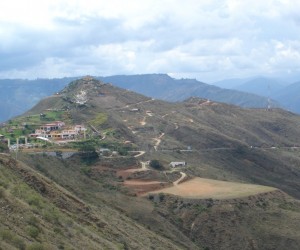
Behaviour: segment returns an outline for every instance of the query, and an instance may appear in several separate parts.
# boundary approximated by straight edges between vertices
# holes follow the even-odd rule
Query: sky
[[[300,0],[144,0],[25,0],[0,0],[0,78],[24,78],[29,79],[87,75],[100,76],[127,74],[166,73],[176,78],[194,78],[208,83],[228,78],[241,78],[261,75],[273,77],[298,76],[300,81]]]

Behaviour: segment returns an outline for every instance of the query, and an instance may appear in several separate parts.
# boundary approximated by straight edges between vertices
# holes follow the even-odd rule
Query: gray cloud
[[[180,1],[164,1],[170,5],[153,4],[149,10],[142,8],[142,4],[135,3],[136,10],[130,5],[124,10],[107,4],[113,15],[100,14],[100,8],[86,13],[81,9],[68,10],[67,14],[53,16],[49,25],[44,27],[24,24],[19,22],[0,20],[0,33],[1,37],[0,50],[0,77],[23,77],[28,78],[65,76],[88,74],[100,75],[166,72],[178,76],[190,77],[205,81],[211,81],[220,79],[224,77],[238,77],[262,74],[284,74],[299,71],[300,66],[299,45],[299,17],[293,8],[281,1],[269,0],[265,2],[245,0],[246,1],[229,0],[219,1],[213,0],[205,4],[198,1],[189,0],[184,4]],[[57,9],[64,11],[58,5]],[[290,0],[290,4],[297,1]]]

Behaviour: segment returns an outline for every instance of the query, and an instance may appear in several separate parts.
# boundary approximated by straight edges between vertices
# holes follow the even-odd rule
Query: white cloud
[[[28,78],[85,74],[98,75],[148,73],[171,73],[177,76],[187,76],[205,81],[217,80],[222,78],[263,74],[282,74],[287,71],[298,72],[300,66],[299,45],[300,35],[298,31],[300,19],[297,11],[300,7],[300,2],[295,0],[220,0],[187,0],[183,2],[179,0],[130,0],[126,1],[118,0],[73,0],[31,0],[25,1],[11,0],[1,3],[0,16],[0,57],[5,59],[0,62],[0,77],[24,77]]]

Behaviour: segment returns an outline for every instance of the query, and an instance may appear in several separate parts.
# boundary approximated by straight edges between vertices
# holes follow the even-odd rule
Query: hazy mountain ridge
[[[165,74],[150,74],[146,75],[120,76],[97,77],[105,82],[110,82],[115,85],[126,89],[130,89],[134,91],[154,98],[171,101],[181,101],[192,96],[196,96],[213,100],[237,105],[245,107],[256,107],[263,108],[267,107],[267,98],[257,96],[252,94],[223,89],[191,79],[185,79],[177,80],[172,78]],[[42,98],[59,91],[71,81],[78,78],[49,79],[25,80],[0,80],[0,86],[1,90],[0,95],[0,105],[1,109],[0,116],[0,120],[4,121],[16,115],[23,113],[34,105]],[[272,106],[278,106],[277,103]]]
[[[271,98],[281,104],[282,107],[293,112],[300,113],[300,99],[298,94],[300,90],[300,82],[289,83],[283,79],[277,78],[258,77],[251,79],[229,79],[222,81],[214,83],[217,86],[221,86],[225,88],[238,90],[256,94],[269,98]]]
[[[110,82],[120,87],[129,89],[136,92],[159,99],[170,101],[182,101],[192,96],[196,96],[217,101],[236,105],[246,107],[260,108],[267,107],[267,99],[256,95],[243,92],[219,88],[193,79],[176,79],[164,74],[153,74],[149,75],[120,76],[102,77],[98,78],[105,82]]]

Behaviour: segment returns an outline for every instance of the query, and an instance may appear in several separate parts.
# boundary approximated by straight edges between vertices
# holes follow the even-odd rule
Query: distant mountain
[[[23,113],[30,108],[36,104],[40,100],[45,97],[50,95],[60,90],[71,81],[76,78],[62,78],[60,79],[38,79],[34,80],[10,79],[4,79],[0,80],[0,121],[4,121],[12,117]]]
[[[273,97],[274,94],[281,90],[285,87],[282,81],[280,81],[275,79],[260,77],[262,78],[256,78],[239,85],[232,88],[234,89],[263,96],[268,97]]]
[[[219,81],[211,83],[213,85],[222,88],[230,89],[234,89],[237,86],[244,84],[246,82],[251,80],[253,78],[232,78],[230,79],[226,79]]]
[[[292,83],[294,84],[289,84],[290,79],[274,78],[259,77],[250,80],[242,79],[229,79],[214,83],[213,84],[217,86],[225,86],[235,90],[251,93],[266,97],[270,97],[277,102],[284,108],[296,113],[300,113],[300,99],[299,95],[300,91],[300,82]],[[236,83],[242,83],[239,85]]]
[[[290,85],[282,89],[274,95],[273,94],[273,98],[280,102],[286,108],[291,111],[298,113],[300,113],[300,82],[296,82],[296,83]]]
[[[165,74],[151,74],[147,75],[138,75],[126,76],[122,75],[118,76],[102,77],[97,78],[105,82],[110,82],[120,87],[124,88],[149,96],[159,99],[170,101],[181,101],[193,96],[209,99],[220,102],[237,105],[243,107],[262,108],[267,106],[267,98],[252,94],[246,93],[240,91],[224,89],[201,82],[194,79],[175,79]],[[279,105],[274,102],[275,106]]]

